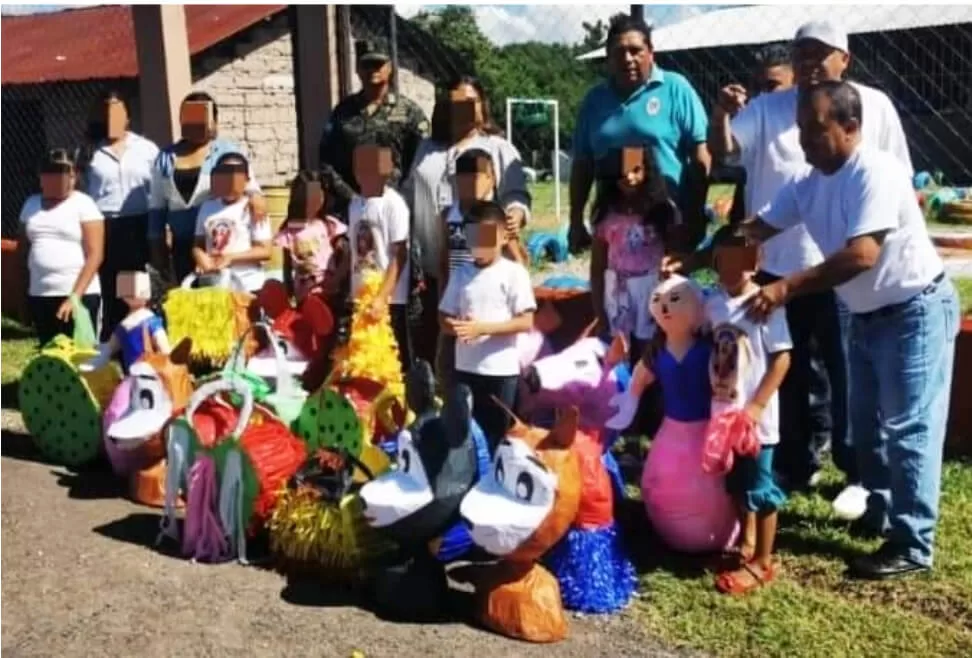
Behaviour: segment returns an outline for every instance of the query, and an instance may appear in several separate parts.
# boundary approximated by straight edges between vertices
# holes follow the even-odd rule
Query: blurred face
[[[611,46],[608,54],[610,71],[615,82],[620,88],[629,89],[637,86],[644,82],[649,76],[653,62],[653,53],[642,33],[637,31],[630,31],[622,34]]]
[[[624,195],[629,196],[634,196],[645,182],[646,174],[644,163],[644,151],[640,148],[623,148],[621,156],[621,162],[620,175],[618,181],[619,188]]]
[[[193,144],[202,145],[207,144],[215,133],[214,106],[210,101],[185,101],[180,108],[180,122],[182,138]]]
[[[107,132],[107,138],[110,140],[115,140],[123,138],[128,128],[129,119],[126,107],[121,101],[115,100],[105,103],[105,117]]]
[[[458,140],[475,130],[483,124],[483,114],[482,101],[476,89],[472,85],[464,84],[457,87],[449,92],[449,105],[450,131],[454,140]]]
[[[321,211],[325,205],[326,199],[323,189],[319,181],[312,181],[305,183],[298,193],[302,195],[302,199],[297,200],[302,205],[304,213],[304,218],[310,219],[320,216]]]
[[[363,87],[377,87],[386,85],[390,82],[392,66],[390,61],[386,60],[380,61],[372,60],[358,61],[357,68],[357,73]]]
[[[40,173],[40,183],[42,198],[53,201],[60,201],[66,199],[74,188],[76,180],[74,168],[68,165],[57,165],[48,167]]]
[[[719,246],[714,251],[714,265],[721,285],[728,290],[739,290],[750,280],[756,269],[757,250],[753,247],[747,246]]]
[[[361,191],[367,196],[379,195],[391,175],[393,167],[391,152],[388,148],[370,145],[362,145],[355,148],[353,156],[353,173]]]
[[[756,82],[758,93],[772,93],[778,91],[782,91],[793,86],[794,82],[794,72],[792,67],[788,65],[779,65],[777,66],[767,67],[759,72]]]
[[[467,224],[464,228],[468,245],[476,265],[482,267],[491,264],[497,260],[505,243],[505,227],[503,222],[492,220],[486,220],[473,224]]]
[[[797,120],[800,131],[800,141],[808,163],[825,173],[832,173],[840,168],[852,149],[857,137],[857,125],[846,128],[831,117],[831,101],[825,94],[817,93],[801,100]]]
[[[224,159],[212,172],[211,186],[212,194],[217,197],[229,200],[237,200],[243,196],[248,179],[246,162],[236,159]]]
[[[812,39],[804,39],[793,44],[792,59],[793,69],[796,83],[802,87],[810,86],[820,81],[833,80],[840,80],[849,64],[850,58],[849,54]]]
[[[460,202],[468,203],[476,201],[492,199],[495,186],[495,181],[492,169],[492,163],[486,158],[477,158],[475,170],[463,171],[458,171],[456,175],[456,183],[457,191]]]

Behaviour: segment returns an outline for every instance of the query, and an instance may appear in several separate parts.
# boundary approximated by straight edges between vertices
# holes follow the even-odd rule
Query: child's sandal
[[[748,572],[753,579],[749,581],[743,581],[736,576],[736,572],[727,571],[716,576],[715,583],[716,587],[720,592],[733,596],[743,596],[772,582],[778,574],[778,568],[776,564],[771,562],[766,568],[755,568],[752,561],[742,564],[741,568]]]

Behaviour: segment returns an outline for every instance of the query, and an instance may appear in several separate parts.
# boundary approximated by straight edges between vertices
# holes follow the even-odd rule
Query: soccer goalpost
[[[513,144],[513,121],[512,117],[514,105],[539,105],[545,108],[553,106],[554,125],[552,163],[554,190],[554,211],[557,219],[558,225],[562,225],[561,204],[560,153],[559,118],[559,102],[554,99],[532,98],[506,98],[506,137]]]

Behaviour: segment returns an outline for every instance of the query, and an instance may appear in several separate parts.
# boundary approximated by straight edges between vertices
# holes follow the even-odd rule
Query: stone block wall
[[[194,81],[194,88],[207,91],[216,99],[219,107],[219,125],[221,134],[240,143],[250,155],[257,180],[264,186],[286,185],[298,170],[298,146],[291,39],[289,32],[274,28],[257,28],[249,33],[225,55],[205,62],[208,72]]]
[[[266,26],[252,29],[232,47],[207,57],[194,68],[194,89],[207,91],[215,98],[219,107],[219,125],[221,134],[240,143],[251,157],[255,175],[262,186],[285,186],[297,172],[299,161],[291,38],[285,22],[275,21]],[[399,84],[402,93],[416,102],[431,117],[435,91],[433,83],[402,66],[399,73]],[[359,89],[360,85],[355,77],[354,88]]]

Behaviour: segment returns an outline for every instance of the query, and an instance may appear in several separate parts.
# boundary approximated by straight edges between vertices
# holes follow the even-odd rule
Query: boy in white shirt
[[[773,463],[775,449],[780,440],[780,430],[778,390],[789,368],[792,344],[784,310],[776,309],[764,323],[756,323],[746,316],[746,301],[761,290],[753,280],[755,272],[755,249],[746,246],[746,240],[731,227],[723,227],[713,238],[714,265],[719,277],[719,288],[706,300],[706,316],[712,327],[713,345],[710,377],[713,388],[711,418],[715,419],[724,411],[742,409],[754,422],[761,449],[755,458],[738,456],[727,478],[727,487],[737,500],[743,532],[740,548],[740,568],[717,575],[716,586],[720,591],[730,594],[743,594],[775,579],[776,569],[772,557],[777,521],[777,511],[786,497],[775,481]]]
[[[348,209],[349,232],[352,257],[351,294],[355,295],[367,270],[374,269],[384,272],[384,282],[371,310],[372,316],[378,318],[388,308],[404,374],[409,370],[412,360],[407,310],[409,275],[408,243],[410,212],[402,196],[388,185],[393,169],[392,153],[389,148],[373,144],[361,144],[355,148],[353,156],[353,170],[360,192],[351,199]]]
[[[531,330],[536,303],[529,274],[524,266],[501,256],[507,239],[505,209],[494,201],[479,201],[474,204],[466,215],[464,229],[473,261],[460,264],[451,275],[439,306],[441,329],[446,334],[456,336],[455,359],[455,382],[468,385],[473,395],[473,416],[483,431],[493,453],[509,427],[510,419],[507,413],[495,400],[499,400],[508,410],[514,407],[520,368],[515,335]]]
[[[249,178],[249,163],[241,153],[227,153],[220,157],[215,164],[212,172],[211,197],[200,206],[196,226],[196,244],[192,252],[198,274],[231,273],[237,277],[247,291],[254,292],[262,288],[264,281],[262,263],[270,258],[270,247],[272,236],[270,224],[265,218],[259,221],[251,216],[248,196],[245,191]]]

